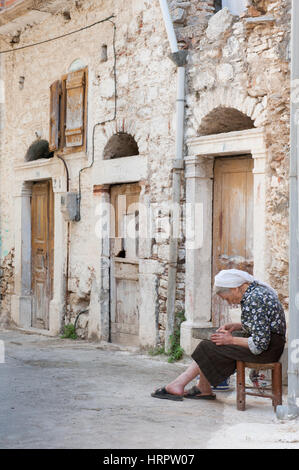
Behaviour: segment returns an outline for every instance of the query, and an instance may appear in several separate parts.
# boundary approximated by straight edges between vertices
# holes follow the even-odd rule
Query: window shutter
[[[80,70],[68,74],[66,82],[66,117],[65,140],[66,147],[72,147],[83,146],[84,142],[84,131],[85,99],[85,94],[86,70]]]
[[[56,80],[50,87],[50,121],[49,142],[49,146],[51,152],[59,148],[60,130],[59,132],[60,120],[60,99],[62,88],[60,80]]]

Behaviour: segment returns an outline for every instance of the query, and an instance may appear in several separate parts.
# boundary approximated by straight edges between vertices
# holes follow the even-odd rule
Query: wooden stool
[[[237,409],[243,411],[245,410],[245,405],[246,395],[258,396],[272,399],[272,404],[276,410],[277,405],[282,405],[282,368],[281,363],[269,363],[265,364],[255,363],[249,363],[241,361],[237,361]],[[245,386],[245,368],[248,368],[258,370],[272,370],[272,388],[267,388],[259,389],[255,387],[249,387]],[[267,394],[263,392],[271,389],[272,393]],[[247,389],[254,389],[256,392],[248,392]]]

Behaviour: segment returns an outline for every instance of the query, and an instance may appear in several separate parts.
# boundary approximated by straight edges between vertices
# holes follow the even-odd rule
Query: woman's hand
[[[230,331],[224,329],[220,331],[218,329],[217,332],[215,334],[211,335],[211,341],[215,343],[217,346],[224,345],[229,345],[233,344],[233,337]]]
[[[239,323],[230,323],[223,325],[215,331],[217,332],[215,333],[219,333],[227,331],[231,333],[234,331],[243,329],[242,328],[242,325]]]

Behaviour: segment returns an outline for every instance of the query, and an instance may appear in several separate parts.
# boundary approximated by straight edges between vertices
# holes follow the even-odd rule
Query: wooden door
[[[212,265],[213,278],[221,269],[240,269],[248,272],[252,274],[253,270],[253,161],[250,155],[242,157],[233,157],[219,158],[215,159],[214,174],[213,224],[213,267]],[[213,300],[213,320],[216,327],[221,321],[221,316],[224,310],[224,305],[218,295]]]
[[[135,346],[139,346],[139,264],[138,260],[139,220],[139,202],[140,186],[137,184],[124,184],[111,187],[111,264],[110,283],[111,341],[115,343]]]
[[[33,184],[31,207],[32,252],[31,267],[32,265],[32,326],[36,328],[45,329],[49,329],[49,303],[53,295],[53,271],[54,249],[54,199],[51,181],[41,181]]]

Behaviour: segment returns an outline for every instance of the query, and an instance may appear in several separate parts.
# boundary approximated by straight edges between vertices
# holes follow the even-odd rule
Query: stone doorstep
[[[27,328],[15,327],[11,329],[14,330],[16,330],[21,332],[25,334],[32,335],[40,335],[54,338],[59,336],[59,335],[52,333],[48,330],[41,329],[35,328]]]
[[[111,343],[104,341],[92,341],[87,339],[83,340],[79,339],[75,340],[66,338],[62,338],[61,341],[69,342],[71,344],[76,345],[81,344],[79,345],[89,346],[93,345],[97,349],[105,350],[126,352],[138,354],[143,352],[140,348]],[[60,334],[54,334],[47,330],[39,329],[35,328],[31,328],[11,327],[12,328],[0,329],[0,332],[3,333],[13,331],[17,331],[24,334],[29,335],[46,336],[44,337],[56,339],[60,338]]]
[[[206,339],[210,339],[211,334],[215,333],[218,328],[216,327],[211,327],[207,328],[193,328],[192,331],[192,337],[195,339],[203,340]]]
[[[114,351],[127,352],[137,354],[141,352],[141,349],[137,347],[132,346],[128,346],[112,343],[110,343],[106,341],[101,341],[98,343],[93,343],[96,344],[96,349],[106,350],[110,351]]]

